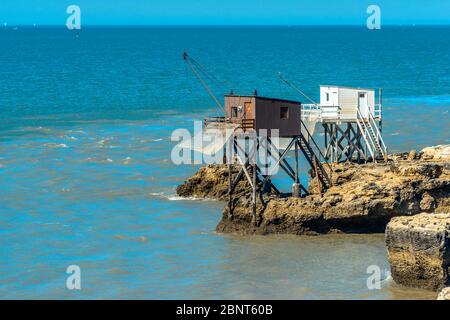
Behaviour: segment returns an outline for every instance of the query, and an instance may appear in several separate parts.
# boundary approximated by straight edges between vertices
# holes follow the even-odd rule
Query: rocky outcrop
[[[450,300],[450,287],[446,287],[448,288],[444,288],[439,294],[437,300]]]
[[[208,166],[200,168],[200,170],[185,182],[177,187],[176,191],[177,195],[183,197],[204,198],[220,200],[226,200],[228,193],[228,169],[227,165],[208,165]],[[235,195],[238,196],[248,193],[250,186],[246,179],[241,179],[235,189]],[[238,168],[233,165],[232,170],[233,176],[236,176],[238,172]]]
[[[317,234],[333,232],[362,233],[377,232],[382,233],[390,219],[397,216],[410,216],[421,212],[434,213],[450,213],[450,162],[442,159],[422,159],[424,152],[393,155],[387,164],[369,164],[361,165],[350,163],[334,165],[332,175],[333,185],[323,196],[312,194],[303,198],[281,198],[266,194],[258,198],[257,205],[258,220],[256,227],[252,220],[249,186],[245,180],[241,181],[234,196],[232,221],[228,217],[228,206],[225,206],[222,219],[217,227],[218,232],[254,234],[280,233],[301,234]],[[177,193],[181,196],[207,197],[222,200],[227,199],[228,181],[228,172],[226,166],[209,166],[204,168],[177,189]],[[315,190],[314,179],[310,181],[310,190]],[[235,167],[234,176],[238,173]]]
[[[450,145],[439,145],[437,146],[424,148],[421,153],[422,153],[421,158],[425,160],[435,159],[436,160],[440,159],[441,160],[450,160]]]
[[[435,290],[439,290],[446,286],[450,285],[450,214],[429,214],[425,213],[416,215],[412,217],[398,217],[391,220],[386,229],[386,241],[388,252],[388,257],[391,268],[392,277],[396,283],[407,286]]]
[[[392,163],[388,165],[362,165],[350,164],[334,165],[333,170],[333,186],[321,197],[315,194],[302,198],[278,198],[270,196],[266,196],[259,199],[257,208],[259,217],[258,226],[254,227],[251,223],[251,209],[250,202],[247,197],[240,197],[234,205],[234,220],[228,220],[228,208],[225,208],[223,218],[216,229],[220,232],[257,233],[265,234],[271,233],[315,234],[320,233],[338,232],[357,233],[384,232],[386,225],[392,217],[416,214],[422,212],[450,212],[450,175],[444,163],[429,163],[404,161],[400,163]]]

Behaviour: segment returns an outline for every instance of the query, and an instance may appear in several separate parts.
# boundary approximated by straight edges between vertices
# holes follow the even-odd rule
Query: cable
[[[216,103],[219,107],[226,117],[226,113],[224,108],[220,102],[218,100],[214,94],[193,65],[192,60],[193,59],[188,56],[187,52],[183,52],[183,58],[190,67],[193,72],[197,77],[203,86],[211,97]]]
[[[286,79],[283,76],[281,72],[279,72],[279,78],[289,86],[298,92],[311,102],[314,104],[319,104],[313,100],[297,87],[291,83]]]

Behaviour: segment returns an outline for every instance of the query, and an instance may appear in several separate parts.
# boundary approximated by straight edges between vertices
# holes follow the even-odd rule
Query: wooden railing
[[[224,117],[206,117],[203,122],[205,128],[206,126],[212,123],[224,123],[226,122],[226,118]]]
[[[214,123],[224,124],[225,123],[234,123],[239,124],[239,127],[245,131],[246,130],[255,129],[255,119],[228,119],[224,117],[208,117],[203,120],[203,124],[205,128],[206,127],[211,124]]]
[[[244,131],[250,129],[255,129],[255,119],[242,119],[241,122],[241,126],[240,126]]]

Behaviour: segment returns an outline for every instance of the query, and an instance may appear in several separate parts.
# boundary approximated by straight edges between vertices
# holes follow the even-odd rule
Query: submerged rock
[[[450,285],[450,214],[429,214],[425,213],[409,217],[398,217],[391,220],[386,229],[386,241],[388,252],[388,257],[391,268],[392,277],[396,283],[407,286],[427,289],[432,290],[439,290],[446,286]]]
[[[422,160],[418,154],[414,160],[406,160],[409,154],[393,156],[388,164],[367,164],[361,165],[350,163],[336,164],[332,166],[333,171],[332,176],[333,186],[321,196],[314,193],[316,180],[311,178],[309,189],[311,194],[303,198],[282,198],[267,194],[258,197],[257,206],[257,226],[252,221],[252,214],[250,188],[244,177],[239,184],[233,197],[233,219],[228,219],[228,205],[225,206],[222,219],[217,227],[217,232],[253,234],[282,233],[299,234],[318,234],[334,232],[359,233],[383,232],[390,219],[397,216],[409,216],[423,212],[432,213],[450,213],[450,162],[440,159]],[[228,189],[228,172],[226,166],[209,166],[200,169],[196,174],[177,189],[178,195],[186,197],[201,197],[226,200]],[[238,168],[233,169],[235,177]]]

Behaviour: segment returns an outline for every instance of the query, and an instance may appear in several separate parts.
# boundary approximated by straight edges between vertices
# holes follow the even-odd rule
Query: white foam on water
[[[170,201],[214,201],[213,199],[196,197],[195,196],[189,197],[184,197],[176,195],[172,195],[170,196],[166,196],[166,198]]]
[[[149,193],[150,196],[164,196],[164,193],[162,192],[152,192],[154,193]]]
[[[132,159],[131,157],[126,157],[126,158],[122,160],[122,163],[126,165],[130,163]]]
[[[112,163],[113,161],[112,159],[108,158],[104,159],[98,158],[93,158],[89,157],[85,159],[84,162],[99,163]]]
[[[50,148],[56,148],[54,149],[61,148],[67,148],[69,147],[65,144],[63,143],[57,144],[59,143],[45,143],[44,146]]]
[[[106,139],[102,139],[97,142],[98,145],[103,148],[104,147],[111,148],[115,148],[117,147],[112,145],[112,141],[115,139],[111,138],[104,138]]]
[[[148,194],[150,195],[148,196],[155,197],[165,199],[171,201],[216,201],[213,199],[196,197],[195,196],[189,197],[184,197],[173,194],[166,194],[163,192],[153,192]]]

